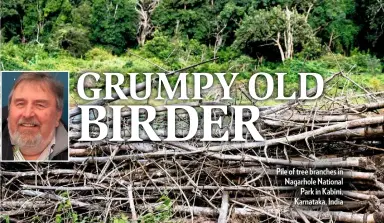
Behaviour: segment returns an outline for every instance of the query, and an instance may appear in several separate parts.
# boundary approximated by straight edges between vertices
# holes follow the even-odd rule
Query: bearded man
[[[8,99],[8,116],[6,121],[3,113],[3,120],[7,123],[3,123],[2,160],[28,161],[61,160],[68,160],[68,133],[66,127],[61,121],[63,106],[64,87],[60,82],[47,73],[41,72],[25,72],[20,75],[13,87]]]

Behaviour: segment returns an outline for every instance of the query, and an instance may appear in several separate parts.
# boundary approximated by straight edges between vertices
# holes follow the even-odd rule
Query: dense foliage
[[[383,57],[384,25],[384,2],[375,0],[366,1],[358,0],[307,0],[303,1],[291,0],[257,0],[253,1],[237,0],[136,0],[7,0],[0,3],[1,41],[19,44],[40,44],[51,52],[61,49],[66,50],[76,57],[81,57],[94,46],[101,46],[116,54],[122,54],[129,48],[136,47],[155,37],[156,31],[167,38],[176,38],[186,41],[194,40],[210,48],[215,56],[220,50],[232,47],[234,52],[238,50],[255,58],[263,57],[272,62],[291,58],[301,52],[312,58],[317,56],[326,49],[347,55],[355,48],[373,53],[379,57]],[[275,45],[279,36],[281,50]],[[281,51],[286,55],[283,59]],[[293,49],[289,44],[291,40]]]

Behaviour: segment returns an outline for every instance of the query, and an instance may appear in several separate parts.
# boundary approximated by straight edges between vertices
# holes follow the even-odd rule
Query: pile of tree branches
[[[201,142],[202,125],[193,139],[185,142],[151,142],[143,131],[143,142],[111,142],[107,139],[95,142],[80,142],[81,119],[76,110],[71,110],[70,129],[70,163],[4,163],[1,167],[1,215],[15,221],[23,219],[28,222],[36,218],[46,221],[69,218],[75,214],[93,220],[107,221],[116,216],[124,215],[133,220],[141,220],[149,214],[158,216],[162,212],[172,213],[167,217],[174,219],[180,218],[199,221],[201,217],[220,222],[237,222],[244,218],[283,222],[338,222],[375,223],[384,222],[384,161],[384,117],[381,113],[384,108],[384,101],[380,93],[371,93],[362,88],[362,95],[345,93],[340,96],[326,94],[319,100],[310,102],[294,100],[278,105],[260,107],[260,116],[255,125],[266,141],[259,142]],[[335,180],[343,179],[343,185],[333,186],[343,194],[328,196],[323,194],[319,197],[326,199],[330,198],[342,201],[340,205],[300,205],[295,199],[310,199],[310,195],[302,194],[300,185],[287,185],[286,177],[278,173],[277,168],[296,169],[336,170],[341,173]],[[220,138],[226,131],[233,136],[234,114],[212,113],[212,117],[222,117],[225,124],[212,130],[212,134]],[[250,100],[240,86],[235,92],[242,101],[206,101],[190,102],[191,107],[206,104],[230,105],[234,103],[258,103]],[[164,106],[158,106],[156,119],[152,124],[159,136],[166,137],[164,122],[167,116]],[[345,81],[352,82],[357,89],[362,87],[340,72],[331,76],[325,83],[332,88],[335,82]],[[177,132],[179,137],[184,136],[189,124],[186,114],[178,113]],[[129,126],[131,122],[128,111],[122,114],[122,126]],[[250,139],[250,133],[244,128],[244,137]],[[304,176],[288,176],[294,180],[300,180]],[[90,130],[97,135],[98,128],[94,126]],[[244,113],[242,118],[247,119],[250,114]],[[113,117],[104,119],[108,124]],[[125,130],[124,135],[129,137],[129,131]],[[311,176],[316,180],[321,176]],[[310,89],[308,95],[316,90]]]

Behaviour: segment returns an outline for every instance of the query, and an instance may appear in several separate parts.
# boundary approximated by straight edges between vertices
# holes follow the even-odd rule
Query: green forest
[[[297,72],[316,72],[326,76],[341,70],[353,75],[354,79],[370,90],[377,91],[384,91],[383,63],[384,53],[384,0],[255,0],[251,1],[245,0],[101,0],[2,0],[0,4],[1,34],[1,47],[0,64],[1,70],[69,70],[76,75],[86,71],[105,72],[161,72],[179,69],[195,63],[217,57],[216,61],[195,68],[193,72],[237,72],[244,79],[257,72],[287,72],[286,82],[294,86],[297,81]]]

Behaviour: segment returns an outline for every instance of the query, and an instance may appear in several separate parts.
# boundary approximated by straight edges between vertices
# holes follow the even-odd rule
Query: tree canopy
[[[141,47],[155,36],[155,32],[168,38],[186,41],[195,40],[211,49],[214,56],[218,55],[221,50],[228,51],[229,46],[234,51],[241,51],[254,58],[261,57],[271,60],[284,60],[303,54],[314,57],[326,49],[348,55],[356,48],[374,53],[379,57],[383,57],[384,11],[384,2],[377,0],[364,1],[360,0],[258,0],[254,1],[238,0],[137,0],[7,0],[0,5],[1,32],[1,41],[22,44],[39,44],[50,50],[64,49],[74,56],[81,57],[92,47],[101,46],[116,54],[120,54],[133,47]]]

